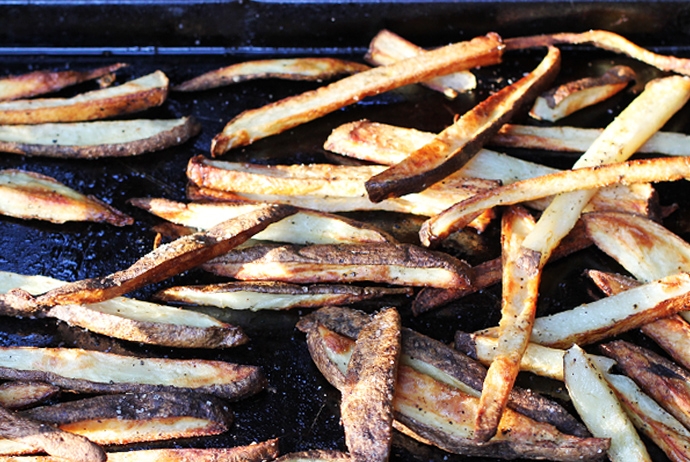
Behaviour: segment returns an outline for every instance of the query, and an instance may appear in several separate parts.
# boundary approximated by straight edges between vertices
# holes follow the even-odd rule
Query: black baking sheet
[[[594,27],[616,30],[656,50],[688,57],[687,7],[681,2],[616,2],[142,2],[0,2],[0,76],[42,69],[87,68],[117,61],[131,64],[119,74],[119,83],[161,68],[174,83],[225,65],[259,57],[287,57],[319,54],[361,60],[368,42],[384,26],[423,46],[436,46],[495,30],[506,37],[544,32],[579,31]],[[182,146],[133,158],[82,161],[30,158],[9,154],[0,154],[0,168],[19,168],[50,175],[81,192],[93,195],[134,216],[136,224],[123,228],[91,223],[54,224],[0,217],[0,270],[46,275],[69,281],[104,275],[125,268],[151,249],[155,235],[150,229],[161,221],[127,204],[130,197],[161,197],[184,201],[186,160],[197,154],[208,155],[211,138],[237,113],[320,85],[315,83],[264,80],[192,94],[172,93],[165,105],[136,116],[155,118],[194,115],[203,125],[202,133]],[[304,311],[250,313],[200,308],[222,319],[242,326],[252,339],[248,345],[224,351],[159,348],[110,339],[52,321],[1,319],[0,344],[79,347],[137,355],[217,359],[263,366],[269,382],[268,390],[233,405],[237,420],[230,431],[217,437],[160,443],[145,446],[233,446],[279,437],[282,452],[322,448],[345,450],[339,418],[339,393],[326,382],[311,362],[303,335],[293,327]],[[451,100],[416,85],[373,97],[313,122],[230,153],[224,158],[264,163],[329,162],[335,159],[321,147],[330,130],[342,123],[363,118],[437,132],[482,98],[534,67],[542,55],[536,52],[509,52],[501,65],[479,70],[480,89]],[[449,343],[456,329],[472,331],[498,322],[501,290],[495,287],[415,318],[411,314],[408,299],[394,299],[357,306],[370,311],[388,303],[399,307],[405,325]],[[581,272],[586,269],[620,270],[610,259],[591,248],[546,268],[539,303],[540,314],[566,309],[598,296]],[[660,73],[636,61],[587,47],[564,47],[562,80],[583,76],[595,69],[617,63],[628,63],[648,79]],[[467,232],[465,243],[445,249],[475,264],[498,255],[498,231],[494,225],[483,235]],[[687,239],[690,235],[687,183],[659,185],[662,206],[678,202],[681,208],[665,221],[668,227]],[[391,461],[466,461],[466,457],[448,454],[397,435],[393,445]],[[604,126],[634,96],[630,91],[562,122],[582,126]],[[391,214],[352,213],[353,217],[375,221],[404,241],[416,238],[397,225],[410,218]],[[195,270],[131,294],[144,300],[160,287],[214,281],[212,277]],[[559,167],[568,167],[577,155],[515,150],[510,154]],[[688,110],[682,110],[666,128],[687,133]],[[562,394],[557,385],[522,376],[522,383]],[[64,96],[94,88],[92,83],[61,91]],[[649,446],[656,461],[667,460],[655,447]],[[629,337],[648,346],[644,339],[633,333]]]

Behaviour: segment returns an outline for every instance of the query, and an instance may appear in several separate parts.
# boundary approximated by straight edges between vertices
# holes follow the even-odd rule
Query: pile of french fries
[[[207,349],[232,348],[252,341],[241,329],[193,308],[203,306],[241,310],[311,309],[296,323],[317,369],[341,393],[340,412],[345,447],[281,454],[277,438],[237,448],[122,450],[123,445],[216,435],[233,430],[231,403],[262,392],[269,385],[260,367],[212,360],[128,356],[76,348],[0,347],[0,455],[5,460],[244,460],[384,462],[390,458],[395,433],[464,457],[626,462],[651,460],[645,441],[650,440],[672,460],[690,460],[690,313],[690,244],[663,226],[663,219],[676,210],[658,205],[654,183],[690,180],[687,135],[661,131],[690,98],[690,60],[652,53],[611,32],[597,31],[505,39],[494,33],[427,51],[386,30],[372,40],[365,64],[328,58],[277,59],[245,62],[219,69],[172,86],[173,91],[195,92],[259,78],[331,81],[312,90],[239,113],[213,139],[208,156],[190,152],[186,173],[188,203],[161,197],[131,197],[128,204],[162,219],[151,251],[114,273],[68,283],[36,274],[0,273],[0,315],[53,320],[120,340],[170,348]],[[173,120],[105,120],[163,105],[169,94],[169,79],[160,71],[114,86],[117,64],[85,72],[38,72],[0,80],[0,151],[21,155],[89,159],[138,155],[183,144],[203,128],[191,116]],[[323,148],[342,157],[341,163],[274,165],[231,161],[232,151],[356,103],[373,95],[418,83],[451,99],[478,86],[472,70],[509,61],[511,52],[528,49],[542,57],[533,71],[495,91],[436,134],[362,119],[335,127]],[[0,214],[55,222],[100,221],[118,226],[136,225],[131,217],[97,199],[80,194],[53,179],[27,171],[0,171]],[[641,77],[628,67],[612,67],[606,74],[560,83],[561,44],[586,44],[641,61],[666,73],[648,82],[606,127],[585,130],[552,123],[628,89]],[[627,274],[591,271],[586,274],[601,291],[596,300],[547,316],[537,316],[542,274],[549,263],[592,245],[615,261]],[[452,346],[405,327],[404,308],[387,302],[404,299],[415,315],[434,316],[434,309],[500,283],[500,322],[473,332],[457,331]],[[492,226],[499,226],[501,257],[472,265],[442,249],[460,232],[482,233]],[[421,217],[416,243],[403,242],[371,223],[344,217],[343,212],[386,211]],[[496,152],[488,147],[583,152],[570,168],[561,170]],[[191,270],[202,270],[225,282],[207,285],[168,286],[153,295],[154,301],[131,299],[129,294]],[[523,371],[564,383],[571,407],[515,384]],[[96,78],[105,88],[66,98],[35,97]],[[623,335],[637,329],[659,346],[659,352],[631,343]],[[372,313],[357,310],[358,303],[379,298],[387,306]],[[540,124],[514,123],[525,112]],[[78,398],[60,400],[68,391]]]

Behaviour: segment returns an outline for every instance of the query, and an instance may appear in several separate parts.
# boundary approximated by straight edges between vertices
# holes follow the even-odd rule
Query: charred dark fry
[[[482,148],[483,144],[497,132],[500,127],[509,120],[516,111],[535,95],[543,91],[559,71],[560,53],[556,48],[549,48],[547,56],[534,71],[517,82],[504,88],[491,96],[464,114],[453,124],[438,135],[428,144],[412,153],[401,162],[366,181],[366,188],[370,199],[375,203],[388,198],[421,191],[459,169]]]
[[[57,223],[63,223],[69,221],[86,221],[105,222],[118,226],[130,225],[134,222],[132,218],[101,201],[91,196],[83,195],[52,178],[41,174],[19,170],[11,169],[0,171],[0,214],[26,219],[39,219]]]
[[[132,156],[165,149],[185,142],[200,131],[200,125],[193,117],[184,117],[179,119],[165,120],[152,120],[144,119],[121,121],[102,121],[75,123],[20,125],[12,125],[0,126],[0,151],[31,156],[89,159]]]
[[[33,124],[55,122],[72,122],[94,120],[138,112],[160,105],[166,100],[168,91],[168,79],[160,70],[118,86],[97,90],[66,99],[58,98],[33,99],[29,100],[17,100],[0,103],[0,124]]]
[[[209,361],[196,359],[184,360],[127,356],[81,349],[18,347],[2,347],[0,351],[0,378],[14,380],[32,380],[43,381],[60,387],[86,393],[121,393],[130,392],[151,393],[166,391],[196,391],[234,400],[256,393],[264,388],[265,380],[262,371],[257,366],[241,365],[219,361]]]
[[[204,269],[218,275],[244,280],[273,280],[296,283],[318,283],[367,281],[400,285],[460,288],[468,286],[467,264],[447,254],[431,251],[410,244],[370,244],[318,245],[306,246],[262,244],[242,249],[235,249],[202,265]]]
[[[104,462],[107,458],[103,449],[83,436],[73,434],[19,415],[13,412],[0,408],[0,436],[8,439],[20,446],[28,447],[38,452],[44,452],[63,459],[78,462]]]
[[[123,63],[118,63],[86,71],[49,71],[43,70],[25,74],[0,78],[0,101],[12,100],[22,98],[27,98],[59,90],[66,87],[90,80],[96,79],[114,72],[128,65]]]
[[[268,59],[243,62],[211,71],[193,78],[173,87],[173,91],[188,92],[206,90],[255,79],[275,78],[293,80],[313,80],[317,81],[328,80],[340,75],[351,74],[368,70],[369,66],[359,63],[334,58],[320,57],[307,57],[303,58]]]
[[[0,406],[11,410],[34,406],[56,396],[60,393],[60,388],[44,382],[26,381],[8,381],[0,385]]]
[[[206,231],[182,237],[168,244],[159,247],[143,257],[126,269],[101,278],[89,279],[66,284],[37,297],[36,301],[39,306],[49,306],[61,304],[79,304],[99,302],[122,295],[138,288],[164,279],[187,270],[226,252],[240,244],[272,223],[296,212],[293,207],[268,205],[255,211],[224,222]]]
[[[497,63],[501,58],[501,38],[494,33],[471,40],[451,45],[386,66],[377,67],[342,79],[324,87],[275,102],[261,108],[245,111],[228,123],[220,134],[216,135],[212,143],[211,150],[212,155],[218,157],[233,148],[249,144],[261,138],[282,132],[370,96],[402,86],[426,80],[432,77],[470,68]]]

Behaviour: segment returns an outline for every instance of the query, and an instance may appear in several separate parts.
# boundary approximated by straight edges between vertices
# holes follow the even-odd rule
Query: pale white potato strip
[[[112,73],[127,65],[123,63],[117,63],[86,71],[76,71],[72,70],[60,71],[50,71],[46,70],[36,71],[25,74],[4,77],[0,78],[0,101],[4,101],[22,98],[27,98],[59,90],[66,87],[90,80],[94,80]]]
[[[585,152],[601,134],[604,129],[592,128],[584,128],[568,126],[531,126],[506,124],[501,129],[487,144],[496,147],[509,147],[555,151]],[[655,153],[667,155],[690,155],[690,136],[680,133],[662,131],[656,133],[636,151],[640,153]]]
[[[244,111],[228,123],[220,134],[216,135],[212,143],[211,152],[213,156],[219,156],[233,148],[249,144],[259,139],[279,133],[324,115],[373,95],[406,85],[423,81],[435,76],[500,62],[502,51],[502,41],[498,35],[492,33],[471,40],[450,45],[385,66],[381,66],[349,76],[321,88],[275,102],[261,108]]]
[[[564,369],[565,383],[573,404],[584,422],[593,435],[597,437],[610,439],[611,444],[607,453],[611,462],[651,461],[649,454],[630,420],[597,366],[579,346],[570,347],[564,357]]]
[[[594,105],[611,97],[625,88],[636,76],[634,71],[625,65],[614,66],[598,77],[589,77],[565,83],[546,92],[537,98],[530,112],[530,116],[536,119],[554,122],[563,118],[583,108]]]
[[[56,396],[60,393],[60,389],[53,385],[44,382],[26,381],[9,381],[0,384],[0,406],[7,409],[19,409],[34,406]]]
[[[191,116],[177,119],[161,120],[138,119],[134,120],[36,124],[32,125],[0,125],[0,151],[31,156],[89,159],[108,157],[136,156],[147,152],[151,152],[182,144],[200,131],[200,126]]]
[[[65,388],[88,393],[120,393],[132,391],[146,392],[192,390],[232,399],[238,399],[261,390],[264,384],[263,374],[258,367],[224,362],[194,359],[186,360],[125,356],[108,353],[72,348],[2,347],[0,351],[0,377],[7,379],[22,379],[41,380]]]
[[[93,196],[84,195],[48,176],[32,172],[13,169],[0,171],[0,214],[25,219],[38,219],[60,224],[70,221],[84,221],[103,222],[118,226],[125,226],[133,223],[133,219],[127,215]]]
[[[425,245],[431,245],[446,237],[451,233],[464,227],[481,213],[491,208],[502,205],[510,205],[534,200],[565,192],[594,189],[617,184],[628,185],[636,183],[644,183],[668,181],[690,178],[690,162],[683,157],[660,158],[636,160],[593,167],[580,168],[520,181],[475,196],[457,204],[442,213],[427,220],[420,230],[420,240]]]
[[[487,139],[494,135],[503,124],[509,121],[513,114],[535,95],[544,90],[553,79],[558,71],[560,64],[560,52],[555,47],[549,47],[547,54],[538,66],[531,72],[513,84],[504,87],[484,100],[462,115],[451,125],[435,136],[433,140],[421,148],[409,154],[405,159],[366,181],[366,188],[370,199],[375,202],[388,198],[421,191],[458,170],[482,148]]]
[[[371,41],[365,59],[368,62],[375,65],[388,65],[400,60],[415,56],[426,51],[424,49],[408,41],[388,30],[383,29]],[[440,92],[450,98],[456,98],[458,93],[476,89],[477,82],[476,77],[468,70],[466,70],[433,78],[421,83],[432,89]]]
[[[304,209],[287,218],[272,224],[264,230],[256,234],[252,239],[300,244],[390,242],[394,240],[391,236],[365,223],[318,211]],[[235,217],[261,206],[257,203],[221,203],[199,202],[181,203],[162,198],[131,198],[130,203],[155,215],[177,224],[199,229],[208,229],[227,219]]]
[[[483,385],[475,426],[475,438],[481,441],[487,441],[495,435],[507,404],[509,395],[519,372],[522,357],[528,345],[535,316],[541,273],[539,265],[539,257],[521,246],[522,240],[534,227],[534,219],[525,209],[514,207],[505,211],[502,218],[501,234],[503,266],[501,316],[496,354],[488,369]]]
[[[352,74],[368,70],[369,66],[356,62],[333,58],[323,57],[304,57],[300,58],[265,59],[242,62],[207,72],[173,87],[172,91],[188,92],[206,90],[229,85],[250,80],[270,78],[293,80],[313,80],[318,81],[327,80],[341,75]]]
[[[139,112],[152,107],[161,105],[167,98],[169,82],[167,76],[161,70],[117,86],[85,93],[69,98],[48,98],[10,101],[0,103],[0,124],[33,124],[53,122],[74,122],[100,119]]]
[[[675,76],[653,80],[645,86],[645,90],[637,97],[607,126],[602,134],[574,164],[573,169],[599,166],[605,164],[625,161],[631,156],[679,110],[683,107],[690,97],[690,78]],[[543,213],[531,234],[524,239],[523,246],[540,253],[542,262],[545,263],[549,255],[564,236],[568,234],[579,218],[583,209],[597,192],[597,188],[588,190],[580,189],[576,192],[560,195],[554,199]]]
[[[506,49],[510,50],[559,44],[589,44],[615,53],[624,54],[662,70],[675,72],[681,74],[690,75],[690,60],[673,56],[657,54],[639,46],[618,34],[604,30],[591,30],[580,33],[559,33],[548,35],[517,37],[505,40]]]

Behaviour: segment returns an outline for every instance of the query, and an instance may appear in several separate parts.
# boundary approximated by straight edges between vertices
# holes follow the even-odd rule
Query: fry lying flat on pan
[[[88,92],[69,98],[50,98],[23,100],[17,100],[0,103],[0,124],[33,124],[53,122],[72,122],[93,120],[134,113],[160,105],[166,100],[168,92],[168,77],[159,70],[153,73],[114,87]]]
[[[37,71],[25,74],[0,78],[0,101],[12,100],[22,98],[27,98],[59,90],[66,87],[90,80],[97,79],[106,75],[114,72],[127,65],[122,63],[118,63],[86,71]]]
[[[11,410],[34,406],[56,396],[60,393],[60,388],[44,382],[32,381],[8,381],[0,384],[0,406]]]
[[[369,66],[351,61],[324,57],[311,57],[313,58],[273,59],[250,61],[235,64],[205,73],[173,87],[173,91],[188,92],[206,90],[254,79],[273,78],[296,80],[313,80],[317,81],[328,80],[340,75],[351,74],[368,70]]]
[[[102,121],[75,123],[20,125],[0,125],[0,151],[33,156],[90,159],[109,157],[137,156],[143,153],[156,151],[184,143],[200,131],[201,126],[191,116],[178,119],[166,120],[150,120],[144,119],[121,121]]]
[[[52,178],[41,174],[19,170],[11,169],[0,171],[0,214],[25,219],[37,219],[49,221],[55,223],[64,223],[70,221],[87,221],[104,222],[117,226],[129,225],[133,223],[132,218],[99,200],[91,196],[83,195]]]

